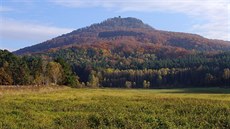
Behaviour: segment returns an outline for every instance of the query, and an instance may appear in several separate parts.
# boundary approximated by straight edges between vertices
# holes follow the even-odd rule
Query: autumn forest
[[[193,34],[170,32],[157,30],[135,18],[125,18],[115,17],[104,21],[72,32],[33,46],[21,49],[12,53],[5,50],[0,50],[0,85],[67,85],[73,87],[110,87],[133,88],[164,88],[187,87],[230,87],[230,46],[228,41],[214,40],[209,39]]]

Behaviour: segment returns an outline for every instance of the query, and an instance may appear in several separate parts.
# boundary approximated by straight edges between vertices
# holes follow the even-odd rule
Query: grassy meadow
[[[218,88],[206,89],[151,89],[147,90],[141,89],[76,89],[65,87],[54,87],[32,88],[23,87],[25,88],[0,88],[0,129],[23,129],[21,128],[35,129],[43,128],[48,129],[67,129],[74,128],[78,129],[83,128],[138,128],[173,128],[214,128],[219,129],[230,128],[230,89],[220,89]]]

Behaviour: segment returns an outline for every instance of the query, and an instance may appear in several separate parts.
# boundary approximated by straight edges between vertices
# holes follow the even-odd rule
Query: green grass
[[[173,128],[218,128],[222,129],[226,128],[230,128],[230,89],[220,89],[216,88],[208,89],[171,89],[167,90],[161,89],[146,90],[138,89],[73,89],[64,87],[62,88],[46,88],[34,90],[29,89],[19,90],[14,90],[0,89],[0,128],[6,129],[23,128],[33,129],[40,128],[50,128],[57,129],[61,128],[65,129],[74,128],[137,128]]]

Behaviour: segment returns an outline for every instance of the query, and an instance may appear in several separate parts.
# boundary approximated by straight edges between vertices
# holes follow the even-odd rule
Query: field
[[[56,87],[49,87],[45,88],[26,88],[22,89],[18,88],[0,88],[0,128],[5,129],[23,128],[34,129],[41,128],[50,129],[57,129],[61,128],[65,129],[70,128],[131,128],[183,128],[218,128],[222,129],[226,128],[230,128],[230,89],[221,89],[217,88],[207,89],[155,89],[150,90],[136,89],[74,89],[66,87],[54,88]]]

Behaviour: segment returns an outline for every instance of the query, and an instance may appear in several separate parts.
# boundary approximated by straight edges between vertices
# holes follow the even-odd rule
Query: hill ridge
[[[90,25],[90,26],[78,29],[71,32],[46,41],[35,45],[20,49],[14,52],[16,54],[21,55],[41,52],[45,52],[51,49],[59,49],[64,48],[67,46],[73,46],[85,44],[92,44],[113,42],[114,43],[122,43],[126,42],[128,44],[131,42],[136,44],[141,43],[146,43],[159,44],[170,47],[175,47],[182,48],[187,50],[206,51],[226,51],[230,50],[230,42],[228,41],[214,40],[208,39],[196,34],[183,33],[179,32],[171,32],[167,31],[157,30],[150,26],[144,23],[139,19],[131,17],[124,18],[118,17],[113,17],[115,18],[110,18],[100,23]]]

